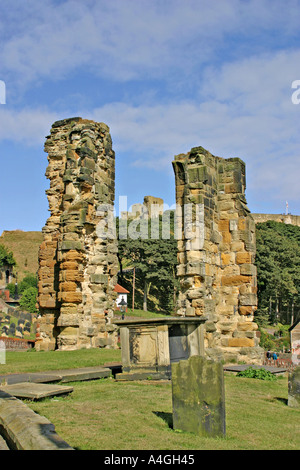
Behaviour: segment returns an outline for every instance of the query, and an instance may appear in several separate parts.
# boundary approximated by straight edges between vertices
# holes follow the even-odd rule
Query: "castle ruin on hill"
[[[50,181],[50,188],[47,192],[50,215],[43,230],[44,240],[39,251],[39,290],[38,301],[40,314],[36,346],[38,350],[71,349],[98,347],[117,347],[117,328],[112,321],[118,270],[117,253],[117,240],[113,237],[100,238],[96,228],[106,215],[97,209],[106,205],[114,207],[114,172],[115,158],[108,126],[79,118],[71,118],[54,123],[45,144],[49,163],[46,174]],[[178,239],[178,265],[177,274],[180,280],[177,315],[185,317],[205,316],[205,348],[208,356],[221,358],[260,362],[261,352],[256,334],[257,326],[254,321],[254,313],[257,305],[255,255],[255,223],[247,207],[245,197],[245,166],[242,160],[217,158],[201,147],[197,147],[185,155],[176,156],[173,163],[176,187],[176,222],[178,233],[183,233]],[[184,213],[186,207],[192,208],[188,215]],[[198,236],[193,240],[193,232],[196,228]],[[186,225],[192,229],[186,231]]]

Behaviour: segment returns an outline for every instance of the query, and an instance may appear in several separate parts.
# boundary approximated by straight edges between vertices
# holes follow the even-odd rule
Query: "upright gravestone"
[[[221,362],[212,361],[200,356],[193,356],[188,359],[172,364],[172,391],[173,413],[173,428],[194,433],[204,437],[224,437],[226,428],[225,423],[225,401],[224,378],[223,368]]]
[[[6,349],[5,342],[1,340],[0,341],[0,364],[5,364],[6,362]]]
[[[289,328],[290,334],[290,338],[292,354],[291,357],[293,366],[293,370],[289,372],[288,379],[288,406],[293,407],[300,408],[300,319]]]
[[[296,408],[300,408],[300,365],[293,370],[293,371],[289,373],[288,382],[288,406]]]

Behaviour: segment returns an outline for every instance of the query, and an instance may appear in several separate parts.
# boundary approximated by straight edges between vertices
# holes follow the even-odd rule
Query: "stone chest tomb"
[[[122,374],[119,374],[115,377],[120,380],[131,380],[152,378],[167,379],[171,378],[171,364],[195,355],[200,356],[204,356],[204,328],[205,318],[192,318],[166,317],[167,318],[149,319],[125,320],[115,321],[120,328],[120,335],[122,350]]]

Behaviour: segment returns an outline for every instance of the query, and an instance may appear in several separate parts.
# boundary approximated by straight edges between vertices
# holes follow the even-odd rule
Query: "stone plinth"
[[[176,185],[176,227],[178,243],[178,263],[177,272],[180,282],[180,291],[177,309],[177,314],[186,317],[207,317],[205,339],[205,350],[207,357],[228,360],[234,359],[258,364],[262,363],[263,351],[259,346],[259,340],[256,335],[257,325],[254,321],[254,314],[257,307],[257,290],[255,258],[256,243],[255,238],[255,224],[246,203],[245,194],[245,163],[238,158],[225,159],[214,156],[202,147],[195,147],[188,154],[176,156],[173,162]]]
[[[221,363],[209,360],[199,356],[193,356],[187,360],[172,364],[172,392],[173,414],[173,428],[176,429],[194,433],[204,437],[224,437],[226,428],[225,423],[225,396],[223,367]]]
[[[168,317],[170,318],[126,320],[119,320],[114,323],[120,327],[120,334],[122,354],[122,374],[117,374],[116,378],[119,380],[131,380],[149,378],[169,379],[171,376],[171,363],[187,358],[193,355],[204,355],[203,327],[205,319],[180,318]]]
[[[50,188],[46,191],[49,203],[50,215],[43,230],[44,239],[39,252],[39,292],[38,299],[40,318],[37,327],[36,349],[76,349],[102,346],[107,347],[114,347],[117,339],[111,321],[115,296],[114,290],[118,268],[116,239],[108,233],[101,237],[98,231],[107,221],[112,212],[114,200],[115,159],[108,125],[78,118],[71,118],[54,123],[45,144],[45,150],[48,154],[49,165],[45,174],[50,181]]]

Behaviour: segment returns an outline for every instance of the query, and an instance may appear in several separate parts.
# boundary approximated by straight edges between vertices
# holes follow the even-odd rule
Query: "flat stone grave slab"
[[[287,371],[287,368],[273,367],[274,366],[260,365],[244,364],[242,365],[225,365],[224,367],[224,371],[235,372],[245,371],[246,370],[250,367],[254,369],[264,369],[274,374],[281,374]]]
[[[43,383],[56,382],[61,380],[61,377],[57,374],[53,375],[49,373],[50,374],[40,373],[23,373],[21,374],[16,374],[0,375],[0,385],[3,384],[8,385],[26,382],[37,383]]]
[[[0,387],[0,390],[5,392],[17,398],[26,399],[36,400],[48,397],[66,394],[73,392],[73,387],[69,386],[64,386],[53,384],[44,384],[38,383],[22,382],[24,383],[13,384]]]
[[[14,374],[0,375],[0,384],[8,384],[6,385],[21,383],[25,382],[38,383],[63,382],[79,381],[84,380],[89,380],[107,377],[111,376],[111,368],[107,367],[100,366],[91,367],[74,369],[69,369],[50,371],[35,373],[28,373]]]
[[[59,377],[59,381],[63,383],[78,381],[90,380],[94,379],[110,377],[112,374],[110,368],[97,366],[93,367],[90,367],[78,369],[69,369],[59,370],[48,372],[53,376]]]

